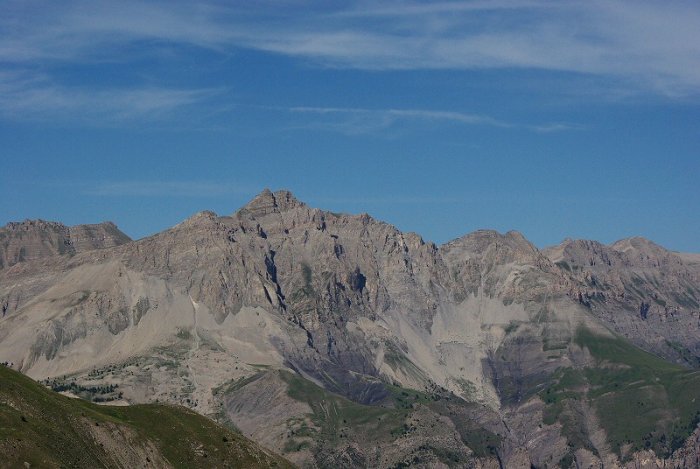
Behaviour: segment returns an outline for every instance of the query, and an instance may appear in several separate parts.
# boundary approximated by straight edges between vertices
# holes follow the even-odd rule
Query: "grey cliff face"
[[[691,262],[684,261],[682,255],[667,250],[644,238],[630,238],[618,241],[609,246],[594,241],[568,240],[558,246],[545,250],[545,254],[562,269],[570,281],[569,296],[589,309],[612,329],[640,346],[673,360],[692,366],[698,366],[700,326],[700,268]]]
[[[117,246],[132,241],[129,237],[123,233],[111,221],[92,225],[80,225],[69,227],[59,223],[40,220],[27,220],[23,222],[12,222],[0,229],[0,268],[9,267],[19,262],[29,261],[57,255],[74,254],[90,250]]]

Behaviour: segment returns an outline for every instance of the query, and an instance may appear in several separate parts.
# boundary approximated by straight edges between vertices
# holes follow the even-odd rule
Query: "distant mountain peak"
[[[656,251],[661,250],[666,251],[666,249],[650,240],[640,236],[635,236],[633,237],[625,238],[615,242],[610,245],[615,250],[624,252],[633,249],[645,251],[648,250],[652,250]]]
[[[537,251],[536,247],[519,232],[512,230],[505,233],[501,233],[492,229],[479,229],[447,243],[446,245],[465,244],[474,245],[477,250],[481,251],[485,250],[487,246],[495,242],[499,242],[510,246],[516,249],[532,252]]]
[[[299,201],[289,190],[280,190],[273,192],[270,189],[266,188],[256,196],[247,204],[240,211],[246,211],[252,214],[254,217],[266,215],[270,213],[281,213],[292,209],[307,206],[303,202]]]
[[[217,218],[219,216],[215,212],[208,210],[204,210],[196,213],[191,216],[182,222],[184,224],[189,224],[196,223],[202,220],[212,220]]]
[[[62,223],[53,221],[48,221],[41,219],[27,219],[17,222],[13,221],[9,222],[2,228],[4,229],[17,231],[18,230],[45,229],[49,228],[56,229],[67,229],[67,226]]]
[[[69,253],[75,253],[121,245],[132,240],[118,228],[114,223],[109,221],[96,224],[86,224],[71,226],[67,226],[63,223],[38,219],[32,220],[27,219],[21,222],[11,222],[0,228],[0,238],[3,242],[0,248],[0,268],[8,267],[20,262]]]

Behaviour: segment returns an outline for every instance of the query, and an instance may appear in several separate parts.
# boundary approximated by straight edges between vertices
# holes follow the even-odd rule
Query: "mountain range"
[[[110,404],[168,403],[182,405],[226,425],[302,467],[657,467],[691,467],[700,461],[700,256],[673,252],[642,238],[625,239],[609,245],[587,240],[568,240],[541,251],[517,232],[477,231],[439,246],[366,215],[347,215],[309,207],[287,191],[264,191],[230,216],[204,211],[163,232],[133,241],[111,223],[70,227],[40,220],[11,223],[0,229],[0,361],[58,391]]]

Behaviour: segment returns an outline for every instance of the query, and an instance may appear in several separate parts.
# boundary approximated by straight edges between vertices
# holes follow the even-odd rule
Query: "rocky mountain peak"
[[[560,266],[567,266],[574,265],[591,267],[596,266],[603,266],[606,268],[617,265],[622,265],[627,264],[623,254],[606,245],[594,240],[574,239],[568,238],[558,245],[543,249],[543,253],[554,263],[560,263]]]
[[[73,254],[90,250],[117,246],[132,241],[129,237],[118,229],[114,223],[108,222],[71,226],[67,226],[62,223],[38,219],[19,222],[11,222],[0,229],[0,268],[8,267],[20,262],[69,253]]]
[[[655,256],[664,255],[671,252],[661,246],[643,237],[640,237],[636,237],[624,238],[613,243],[609,246],[614,250],[632,255],[640,255]]]
[[[680,267],[682,263],[681,257],[643,237],[624,238],[609,245],[592,240],[568,239],[556,246],[550,247],[543,250],[544,254],[549,257],[552,262],[562,262],[583,267],[607,270],[617,267],[650,267],[673,266]]]
[[[536,247],[520,232],[515,230],[509,230],[504,236],[511,241],[514,246],[518,246],[518,248],[524,250],[534,252],[538,251]]]
[[[5,226],[0,229],[11,231],[29,231],[38,229],[41,230],[60,230],[67,229],[65,224],[59,222],[47,221],[40,219],[27,219],[20,222],[10,222]]]
[[[303,202],[299,201],[289,190],[280,190],[273,192],[270,189],[266,188],[241,209],[239,212],[247,212],[256,217],[260,217],[272,213],[282,213],[297,208],[307,206]]]
[[[462,237],[447,243],[442,247],[442,251],[452,251],[456,250],[469,253],[474,256],[480,257],[486,254],[490,251],[496,250],[506,256],[511,262],[517,258],[519,261],[528,260],[533,260],[542,257],[536,247],[531,243],[520,233],[516,231],[510,231],[504,234],[494,230],[478,230]]]
[[[632,237],[617,241],[610,246],[614,250],[624,254],[630,261],[634,265],[652,267],[659,267],[663,266],[670,267],[679,267],[683,264],[681,258],[674,253],[643,237]]]
[[[186,226],[197,225],[201,223],[205,223],[216,219],[219,216],[214,212],[209,210],[205,210],[196,213],[185,220],[176,226]]]
[[[639,236],[633,236],[635,237],[624,238],[613,243],[611,245],[612,248],[617,250],[624,251],[631,249],[639,249],[660,248],[657,244],[643,237]]]

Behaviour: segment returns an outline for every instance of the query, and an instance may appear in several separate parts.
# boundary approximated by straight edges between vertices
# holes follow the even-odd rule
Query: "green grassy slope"
[[[621,339],[597,336],[587,329],[580,329],[575,338],[576,344],[589,350],[596,362],[595,366],[582,369],[567,368],[559,370],[552,384],[540,394],[547,405],[545,423],[561,422],[570,442],[576,447],[586,447],[593,449],[577,418],[576,405],[580,400],[593,408],[601,426],[606,432],[611,449],[623,457],[631,451],[642,449],[652,449],[657,455],[666,457],[679,448],[696,427],[700,419],[700,371],[687,370],[641,350]]]
[[[0,367],[0,467],[21,467],[25,462],[35,467],[126,467],[134,465],[156,467],[292,467],[287,461],[264,450],[246,438],[188,409],[167,405],[141,405],[122,407],[100,406],[57,394],[27,377],[4,366]]]

